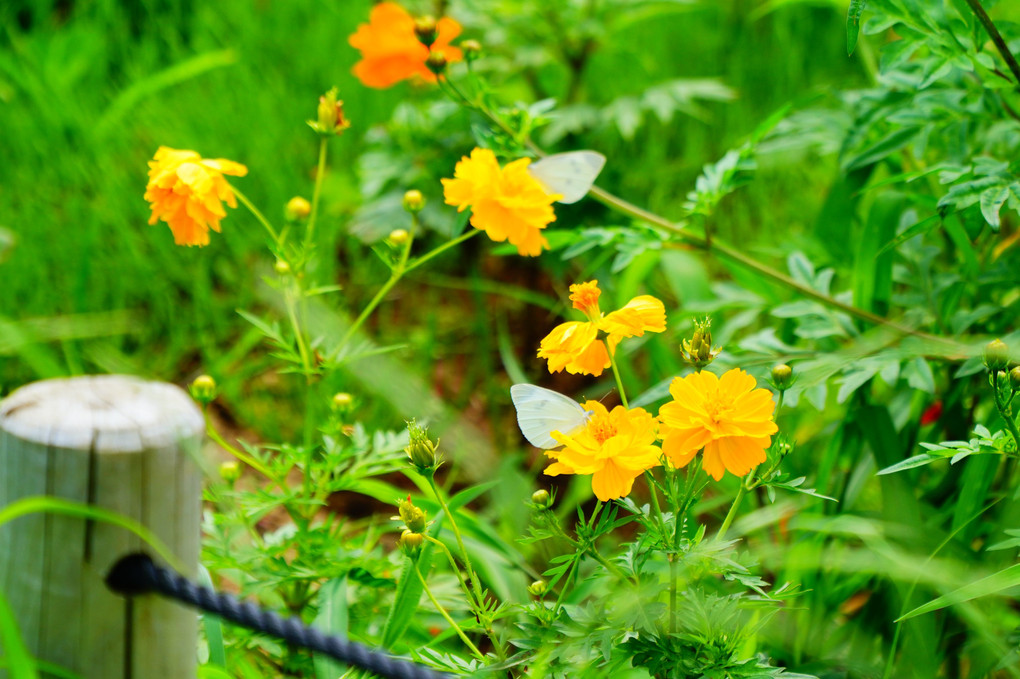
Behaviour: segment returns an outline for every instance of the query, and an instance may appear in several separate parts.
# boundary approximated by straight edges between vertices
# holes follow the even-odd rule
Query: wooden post
[[[204,430],[203,415],[187,394],[176,386],[123,376],[99,376],[41,381],[18,389],[0,403],[0,508],[24,497],[48,495],[114,511],[146,526],[168,545],[194,578],[200,545],[201,481],[196,460]],[[105,523],[40,512],[0,526],[0,587],[11,603],[28,649],[38,658],[70,670],[85,679],[193,679],[196,675],[197,614],[176,604],[150,596],[125,599],[110,592],[103,583],[108,570],[121,557],[143,549],[143,543],[129,531]]]

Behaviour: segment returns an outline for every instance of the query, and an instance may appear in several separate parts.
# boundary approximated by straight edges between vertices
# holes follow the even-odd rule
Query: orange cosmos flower
[[[453,179],[443,179],[445,204],[457,206],[459,212],[470,206],[472,211],[470,222],[473,227],[484,231],[493,240],[498,242],[507,241],[516,246],[520,255],[536,256],[549,247],[547,240],[541,235],[541,231],[556,218],[551,204],[563,196],[549,193],[526,171],[531,159],[523,158],[512,162],[501,169],[492,150],[476,148],[456,165]]]
[[[635,478],[646,470],[658,465],[661,452],[654,444],[656,439],[656,419],[641,408],[627,409],[620,405],[609,411],[598,401],[588,401],[581,406],[591,413],[584,427],[569,435],[554,430],[550,436],[565,447],[561,449],[546,451],[546,455],[555,460],[545,471],[546,475],[573,474],[592,474],[592,490],[600,501],[608,501],[629,495]]]
[[[144,197],[151,205],[152,213],[148,224],[155,224],[161,219],[169,225],[177,245],[202,246],[209,244],[208,228],[220,233],[220,220],[227,215],[220,201],[225,201],[231,208],[236,207],[235,195],[223,175],[244,176],[249,172],[244,165],[224,159],[203,159],[196,151],[178,150],[161,146],[149,164],[149,179]]]
[[[586,322],[567,322],[556,327],[541,342],[537,357],[547,359],[550,373],[558,372],[564,369],[573,374],[588,374],[598,377],[610,364],[610,352],[615,352],[616,346],[623,338],[642,335],[646,332],[663,332],[666,326],[666,317],[663,303],[655,297],[646,295],[635,297],[622,308],[605,315],[599,309],[598,300],[601,293],[596,279],[588,282],[570,286],[570,298],[575,309],[582,311],[590,320]],[[604,339],[599,338],[599,331],[605,333]]]
[[[427,68],[426,63],[430,51],[415,35],[415,22],[411,15],[397,3],[385,2],[374,6],[371,11],[368,24],[361,24],[349,38],[349,44],[362,52],[362,59],[353,67],[353,73],[365,86],[375,88],[387,88],[402,80],[418,77],[428,82],[436,82],[436,76]],[[461,50],[448,44],[462,31],[460,24],[452,18],[444,17],[437,21],[437,36],[430,50],[441,53],[449,64],[463,58]]]
[[[674,400],[660,407],[659,416],[663,424],[663,452],[675,467],[683,467],[691,461],[700,449],[704,449],[703,468],[718,482],[726,470],[737,476],[743,476],[766,459],[766,451],[771,444],[771,435],[779,430],[772,418],[775,405],[769,390],[757,388],[755,379],[740,369],[731,369],[720,378],[708,371],[697,372],[682,378],[675,378],[669,388]]]

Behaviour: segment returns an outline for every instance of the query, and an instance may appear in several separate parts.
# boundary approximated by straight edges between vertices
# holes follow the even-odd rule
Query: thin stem
[[[322,136],[320,139],[320,143],[317,169],[313,191],[312,205],[306,229],[305,242],[306,246],[311,243],[313,239],[316,220],[318,214],[322,183],[325,173],[328,137]]]
[[[989,16],[984,9],[979,0],[965,0],[986,31],[1007,64],[1013,75],[1016,79],[1018,87],[1020,87],[1020,65],[1009,49],[1005,41]]]
[[[274,476],[271,471],[254,458],[226,442],[212,424],[208,417],[206,417],[206,433],[209,438],[234,457],[259,472],[282,489],[281,481]]]
[[[452,553],[446,545],[441,541],[430,536],[426,536],[426,539],[441,548],[447,556],[453,570],[456,575],[467,598],[468,604],[474,608],[473,595]]]
[[[735,518],[740,504],[747,491],[746,486],[742,479],[738,492],[728,513],[715,538],[717,541],[721,541]]]
[[[456,523],[454,516],[435,482],[434,475],[428,475],[428,482],[439,504],[449,520],[460,550],[464,563],[466,573],[473,589],[478,606],[480,606],[485,602],[477,576],[471,564],[470,558],[463,541],[461,532]]]
[[[622,380],[611,348],[606,340],[603,340],[611,366],[617,386],[621,402],[624,408],[629,408],[629,406]]]
[[[407,265],[404,271],[406,273],[412,271],[435,257],[456,246],[462,243],[481,232],[480,230],[474,228],[449,241],[411,262]]]
[[[414,563],[414,570],[422,586],[424,591],[434,606],[462,640],[479,660],[484,660],[485,656],[480,651],[471,641],[437,600],[428,585],[425,579],[419,569],[416,560]]]
[[[1000,415],[1006,424],[1014,443],[1014,450],[1019,451],[1014,455],[1020,455],[1020,431],[1018,431],[1017,426],[1012,414],[1012,410],[1009,402],[1003,402],[1001,396],[999,388],[999,378],[998,371],[992,371],[992,380],[993,396],[996,407]]]
[[[401,277],[394,272],[384,285],[380,289],[366,307],[362,311],[354,322],[348,329],[338,346],[342,348],[351,340],[357,331],[388,293],[396,284]]]
[[[262,225],[267,231],[275,244],[280,247],[280,237],[272,225],[260,210],[240,191],[234,185],[229,186],[238,199],[253,215]]]

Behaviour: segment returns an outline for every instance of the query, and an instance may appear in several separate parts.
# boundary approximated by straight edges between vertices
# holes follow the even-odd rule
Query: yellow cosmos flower
[[[547,359],[549,371],[553,373],[566,369],[568,373],[598,376],[610,365],[610,352],[615,352],[616,345],[624,338],[642,335],[646,332],[663,332],[666,327],[666,317],[663,303],[655,297],[644,295],[633,298],[622,308],[605,315],[599,310],[598,300],[601,293],[596,280],[570,286],[572,306],[581,311],[590,319],[586,322],[567,322],[556,327],[541,342],[537,357]],[[604,339],[598,338],[601,330],[605,335]]]
[[[691,461],[700,449],[704,449],[703,469],[718,482],[726,470],[737,476],[743,476],[766,459],[766,451],[771,444],[771,435],[779,431],[773,419],[774,405],[770,391],[756,387],[756,380],[741,369],[731,369],[720,378],[707,370],[673,380],[669,389],[674,400],[660,407],[659,416],[662,422],[663,452],[675,467],[683,467]]]
[[[178,150],[161,146],[149,164],[149,180],[144,197],[151,205],[152,213],[148,224],[156,224],[160,219],[169,225],[177,245],[202,246],[209,244],[208,229],[220,232],[220,220],[227,215],[221,201],[225,201],[231,208],[236,207],[235,195],[223,175],[244,176],[248,171],[244,165],[224,159],[203,159],[196,151]]]
[[[654,444],[656,439],[656,419],[641,408],[627,409],[619,405],[610,412],[598,401],[589,401],[581,405],[591,413],[584,427],[568,435],[554,430],[550,436],[565,447],[545,452],[556,461],[545,470],[546,475],[573,474],[592,474],[592,488],[598,500],[607,501],[629,495],[635,478],[646,470],[658,465],[661,452]]]
[[[531,159],[523,158],[512,162],[501,169],[492,150],[476,148],[456,165],[453,179],[442,179],[446,204],[456,206],[459,212],[469,207],[472,211],[471,224],[476,229],[484,230],[491,239],[498,242],[508,241],[517,247],[519,255],[536,256],[550,246],[540,232],[556,218],[551,204],[563,196],[548,193],[527,169]]]

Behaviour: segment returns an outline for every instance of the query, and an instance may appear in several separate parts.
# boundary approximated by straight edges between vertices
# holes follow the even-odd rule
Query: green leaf
[[[226,665],[225,648],[223,638],[221,619],[208,613],[202,613],[202,621],[209,650],[209,663],[225,669]],[[209,589],[215,589],[209,572],[206,567],[200,564],[198,568],[198,582]]]
[[[347,638],[349,617],[346,593],[347,580],[346,575],[326,581],[319,589],[318,598],[319,609],[313,625],[327,634],[335,634]],[[316,679],[337,679],[347,670],[346,666],[330,658],[320,654],[314,654],[314,660]]]
[[[886,475],[925,465],[937,460],[945,459],[945,455],[934,455],[927,453],[922,453],[885,468],[877,472],[877,475]]]
[[[418,606],[423,590],[422,584],[415,572],[416,562],[409,557],[405,557],[394,600],[383,629],[382,646],[391,650],[411,623],[417,613]],[[431,565],[434,548],[434,543],[427,541],[418,556],[417,564],[425,578]],[[438,534],[442,523],[438,521],[431,532]]]
[[[964,586],[914,609],[896,620],[897,622],[960,603],[995,594],[1005,590],[1020,586],[1020,564],[1016,564],[996,573]]]
[[[847,50],[848,57],[852,55],[854,51],[859,37],[861,17],[863,15],[867,2],[866,0],[851,0],[848,10],[846,24]]]
[[[845,161],[844,169],[849,172],[878,162],[907,146],[921,131],[921,127],[903,127],[894,130],[867,148]]]
[[[934,229],[941,223],[941,216],[937,214],[918,222],[909,227],[904,230],[882,248],[877,254],[881,255],[887,251],[896,247],[910,239],[928,232]]]
[[[5,658],[10,674],[10,679],[38,679],[39,675],[35,663],[21,637],[16,620],[8,602],[1,591],[0,594],[0,644],[5,654]]]
[[[980,196],[980,206],[982,214],[989,225],[996,229],[1000,227],[1000,217],[999,215],[1001,208],[1009,196],[1009,186],[995,186],[983,191]]]

